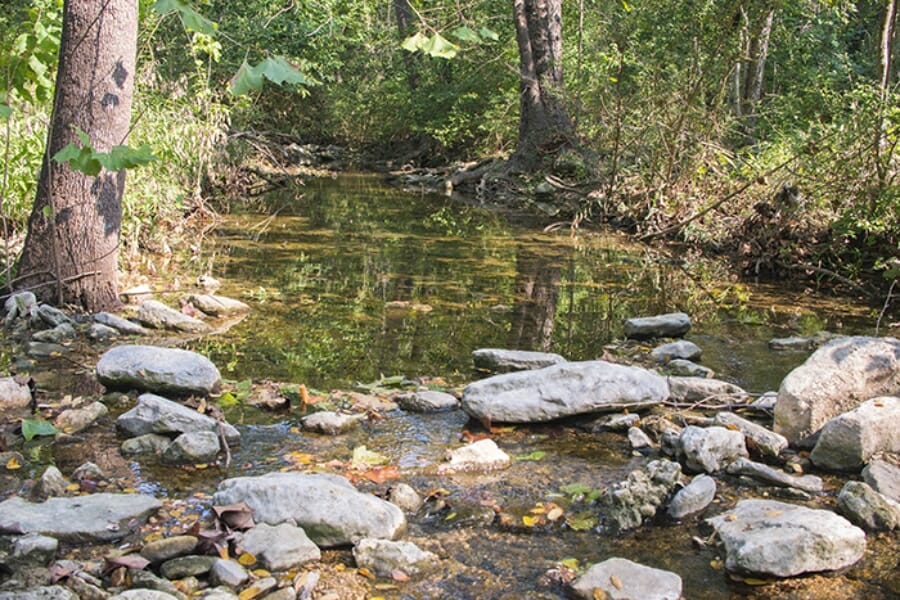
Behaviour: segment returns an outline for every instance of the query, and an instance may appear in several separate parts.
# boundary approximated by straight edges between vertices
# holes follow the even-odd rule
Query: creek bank
[[[229,506],[239,517],[228,526],[234,535],[227,543],[235,557],[252,556],[255,567],[276,571],[271,578],[241,563],[252,559],[230,560],[200,552],[203,536],[181,534],[168,550],[153,546],[138,523],[126,523],[133,550],[139,550],[149,564],[143,567],[125,557],[122,565],[107,574],[84,563],[64,579],[71,590],[92,586],[92,593],[120,592],[122,597],[148,592],[122,589],[113,573],[128,573],[133,583],[161,588],[154,591],[180,599],[184,587],[199,597],[235,598],[238,593],[274,600],[306,591],[327,596],[343,578],[323,561],[320,547],[353,548],[356,584],[342,589],[357,591],[337,594],[334,598],[362,598],[371,587],[366,572],[399,586],[429,577],[448,562],[447,551],[416,540],[396,540],[429,519],[449,517],[448,502],[458,511],[463,507],[446,492],[419,487],[425,498],[421,509],[408,493],[402,509],[365,490],[394,498],[393,490],[417,491],[397,477],[422,484],[422,476],[433,479],[432,471],[448,478],[503,477],[502,473],[516,464],[542,460],[538,453],[517,456],[505,450],[509,435],[498,428],[491,438],[451,448],[448,462],[401,470],[382,464],[377,456],[360,452],[358,469],[345,472],[355,480],[336,474],[282,473],[225,479],[209,502],[212,506]],[[628,365],[629,373],[661,385],[655,400],[635,408],[629,395],[610,404],[618,410],[625,406],[632,412],[615,414],[615,418],[642,432],[651,443],[623,480],[603,490],[574,492],[567,501],[537,507],[541,511],[510,517],[509,509],[483,497],[477,500],[484,509],[476,521],[462,521],[489,531],[495,529],[580,531],[583,536],[597,535],[589,530],[623,533],[671,518],[682,521],[678,526],[687,540],[701,525],[701,519],[719,519],[727,525],[742,518],[743,513],[723,494],[713,503],[720,486],[754,496],[768,484],[786,490],[796,490],[815,500],[820,494],[834,492],[814,485],[814,476],[789,472],[796,447],[785,448],[778,436],[769,436],[772,419],[753,409],[746,394],[736,401],[732,392],[718,397],[704,396],[700,405],[689,410],[680,407],[686,397],[673,395],[671,381],[644,368]],[[649,585],[674,599],[682,593],[679,574],[670,572],[651,573],[640,569],[643,565],[615,563],[587,566],[581,582],[592,598],[598,588],[612,598],[619,592],[635,593],[633,586]],[[204,394],[200,402],[150,399],[166,408],[162,419],[151,419],[134,430],[168,444],[172,435],[184,435],[190,427],[218,435],[228,423],[201,413],[215,408],[214,398]],[[825,571],[852,567],[865,544],[850,524],[817,514],[813,520],[831,529],[852,532],[830,545],[844,547],[833,555],[802,556],[799,572]],[[357,417],[364,413],[374,422],[391,418],[396,405],[384,400],[395,399],[402,405],[398,394],[377,392],[374,398],[351,396],[358,427],[314,434],[343,438],[365,434],[368,421]],[[741,548],[757,543],[719,532],[728,558],[725,566],[735,574],[750,573],[789,577],[740,562]],[[554,382],[565,369],[574,381],[592,370],[573,363],[561,363],[523,373],[497,376],[522,378],[541,388],[544,375]],[[768,506],[759,530],[780,527],[775,512],[786,509]],[[796,536],[797,544],[819,539],[828,532],[812,529]],[[865,491],[844,504],[872,506],[879,504]],[[211,420],[196,426],[169,403]],[[577,419],[595,419],[598,406],[572,415]],[[595,360],[597,370],[618,372],[613,363]],[[734,411],[736,405],[754,421],[727,414],[722,405]],[[88,491],[103,477],[93,475],[77,493]],[[50,485],[44,486],[60,494],[72,494],[67,485]],[[374,523],[359,522],[359,514],[381,514]],[[880,476],[885,469],[869,457],[871,471]],[[701,473],[688,486],[683,470]],[[346,504],[336,522],[324,519]],[[35,569],[46,568],[47,554],[32,565]],[[889,519],[880,517],[870,521],[881,529]],[[744,488],[745,477],[753,478],[757,483]],[[858,520],[865,521],[865,512],[855,508]],[[136,404],[146,403],[148,394],[140,395]],[[471,455],[488,457],[461,463]],[[103,495],[73,496],[74,501]],[[452,466],[467,465],[441,472],[442,465]],[[440,409],[453,411],[455,406],[446,398],[448,406]],[[600,581],[587,577],[600,571]],[[747,457],[752,456],[766,463],[753,463]],[[21,547],[28,542],[17,538]],[[32,584],[30,590],[44,589]]]

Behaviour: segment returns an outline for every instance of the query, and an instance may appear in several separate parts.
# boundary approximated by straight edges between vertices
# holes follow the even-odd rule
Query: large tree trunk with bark
[[[79,305],[89,311],[103,310],[118,305],[116,272],[125,172],[102,171],[95,178],[72,170],[65,164],[58,164],[50,158],[68,144],[77,140],[76,127],[86,132],[95,151],[107,152],[115,145],[124,144],[129,131],[135,67],[138,12],[138,0],[65,0],[63,26],[52,119],[33,210],[28,223],[28,232],[16,279],[17,289],[33,289],[44,301]]]
[[[756,132],[758,121],[758,106],[762,97],[765,67],[768,56],[768,48],[774,21],[775,9],[773,8],[765,12],[757,27],[751,29],[749,19],[746,12],[742,8],[742,14],[745,21],[745,35],[746,39],[743,59],[736,69],[736,112],[743,122],[744,134],[750,143],[755,142]]]
[[[562,29],[561,0],[514,0],[514,12],[520,61],[520,114],[518,147],[511,160],[514,167],[529,170],[540,164],[543,155],[573,141],[573,125],[563,103]]]

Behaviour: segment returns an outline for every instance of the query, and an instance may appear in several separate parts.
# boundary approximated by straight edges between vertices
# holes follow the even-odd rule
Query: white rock
[[[448,452],[448,463],[443,464],[438,467],[438,473],[447,473],[477,471],[487,471],[505,469],[510,465],[511,460],[508,454],[499,449],[495,442],[490,439],[484,439]]]
[[[748,456],[743,434],[740,432],[716,426],[705,428],[689,426],[682,431],[680,438],[680,445],[687,467],[694,471],[712,473],[719,471],[738,458]]]
[[[598,596],[595,590],[602,590],[602,597],[611,600],[680,600],[682,592],[682,580],[676,573],[650,567],[621,558],[611,558],[601,563],[593,565],[571,585],[571,593],[576,599],[595,600]]]
[[[856,408],[829,421],[823,428],[815,446],[809,457],[815,465],[821,468],[833,470],[858,470],[875,455],[882,452],[900,452],[900,398],[891,396],[870,399]]]

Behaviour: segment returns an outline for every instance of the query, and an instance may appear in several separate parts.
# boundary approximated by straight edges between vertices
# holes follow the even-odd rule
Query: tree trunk
[[[86,176],[50,159],[61,149],[77,139],[75,127],[87,132],[95,152],[108,152],[112,146],[125,143],[129,128],[135,69],[138,11],[138,0],[65,0],[63,26],[53,112],[33,210],[28,223],[28,233],[19,266],[16,288],[33,290],[45,301],[78,305],[93,312],[118,305],[116,270],[125,173],[103,171],[95,177]]]
[[[570,142],[573,136],[573,125],[562,101],[563,84],[561,0],[514,0],[514,12],[520,63],[520,114],[518,147],[511,160],[514,167],[530,170],[540,164],[543,153],[555,151],[561,146]]]
[[[770,9],[766,14],[758,30],[748,39],[747,58],[741,72],[743,77],[740,99],[740,109],[738,115],[743,118],[744,133],[751,142],[755,140],[757,121],[757,108],[762,96],[765,68],[768,55],[768,47],[774,20],[775,9]]]
[[[881,65],[882,71],[881,76],[880,89],[883,101],[886,99],[890,88],[891,80],[892,62],[894,33],[897,10],[897,0],[888,0],[882,32],[881,47]]]

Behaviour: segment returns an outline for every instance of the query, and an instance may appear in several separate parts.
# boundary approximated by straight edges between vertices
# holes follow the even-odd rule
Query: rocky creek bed
[[[754,398],[730,382],[718,380],[696,362],[703,350],[682,337],[690,331],[690,318],[683,313],[631,319],[624,326],[629,341],[606,348],[603,360],[571,362],[556,354],[473,348],[473,362],[486,376],[456,390],[435,379],[412,382],[390,377],[359,391],[318,392],[295,383],[223,383],[218,367],[199,354],[174,347],[181,337],[208,333],[248,306],[205,292],[188,299],[181,311],[148,299],[128,319],[106,314],[75,318],[21,293],[5,303],[4,335],[14,355],[10,377],[0,378],[4,451],[0,459],[0,598],[292,599],[409,598],[894,598],[900,595],[896,530],[900,520],[900,341],[893,338],[845,337],[773,341],[773,346],[819,346],[804,363],[785,377],[778,392]]]

